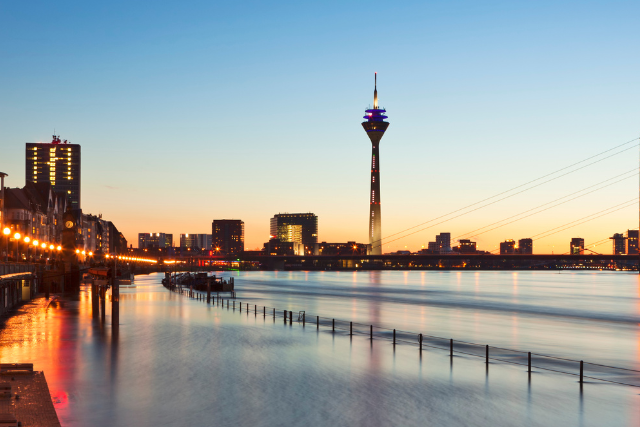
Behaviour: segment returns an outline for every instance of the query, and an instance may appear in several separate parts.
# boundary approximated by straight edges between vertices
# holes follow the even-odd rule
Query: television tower
[[[390,123],[383,121],[388,118],[385,114],[386,110],[378,107],[377,88],[377,73],[374,74],[374,101],[372,109],[367,109],[364,118],[367,120],[361,124],[367,133],[372,144],[371,177],[370,211],[369,220],[369,242],[371,246],[371,255],[382,255],[382,249],[381,219],[380,194],[380,165],[379,146],[381,139]]]

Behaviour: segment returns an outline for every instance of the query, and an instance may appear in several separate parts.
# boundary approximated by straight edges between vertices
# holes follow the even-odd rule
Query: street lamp
[[[29,251],[30,247],[29,242],[32,240],[27,236],[24,237],[24,241],[26,244],[26,259],[28,263],[29,261]]]
[[[18,262],[19,252],[19,244],[21,236],[21,234],[17,232],[14,234],[14,238],[16,242],[16,262]]]
[[[6,227],[3,229],[3,233],[4,235],[6,240],[6,244],[5,261],[6,263],[8,260],[9,241],[9,235],[11,231],[8,227]]]
[[[38,254],[38,250],[37,252],[39,245],[39,241],[37,240],[33,240],[32,243],[34,246],[35,250],[34,257],[37,262]]]

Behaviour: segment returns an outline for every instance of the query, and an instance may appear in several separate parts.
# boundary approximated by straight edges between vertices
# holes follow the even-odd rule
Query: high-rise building
[[[627,254],[630,255],[637,255],[638,253],[638,244],[639,230],[629,230],[628,229],[626,238],[627,242]]]
[[[570,244],[570,254],[573,255],[584,255],[584,239],[582,238],[572,238]]]
[[[369,197],[370,202],[369,225],[368,232],[372,255],[382,255],[382,249],[381,216],[380,173],[380,161],[379,146],[382,138],[390,123],[384,121],[387,119],[386,110],[378,107],[377,86],[377,72],[374,78],[374,100],[372,109],[367,109],[364,118],[366,120],[362,125],[368,136],[372,144],[371,176],[370,181],[371,193]]]
[[[244,223],[242,220],[228,219],[222,219],[220,220],[214,220],[212,224],[212,250],[215,255],[228,255],[240,253],[244,251]]]
[[[173,235],[165,233],[138,233],[138,249],[163,248],[168,248],[173,246]]]
[[[613,242],[613,253],[614,255],[618,255],[625,254],[626,251],[625,242],[626,239],[622,233],[616,233],[610,238]]]
[[[212,234],[188,234],[180,234],[180,248],[188,248],[204,250],[210,250],[212,245]]]
[[[500,254],[514,254],[516,253],[515,246],[515,241],[511,239],[509,239],[502,242],[500,244]]]
[[[281,242],[298,242],[303,244],[305,248],[305,254],[312,254],[314,249],[314,244],[318,242],[318,217],[312,213],[286,213],[274,215],[270,222],[270,234],[272,239],[277,239]]]
[[[533,242],[531,238],[523,238],[525,239],[520,239],[518,242],[518,253],[521,254],[529,254],[529,255],[533,253]]]
[[[41,183],[46,182],[50,183],[56,193],[65,193],[72,209],[81,209],[81,147],[77,144],[70,144],[66,140],[61,141],[59,136],[54,135],[51,143],[26,143],[25,177],[27,182]]]

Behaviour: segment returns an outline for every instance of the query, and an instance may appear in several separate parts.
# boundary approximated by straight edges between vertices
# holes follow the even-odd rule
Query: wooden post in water
[[[450,339],[450,355],[452,358],[453,354],[453,339]]]
[[[285,325],[287,323],[287,319],[288,315],[287,310],[284,310],[284,321]]]
[[[373,327],[374,326],[370,325],[370,340],[373,340]]]
[[[257,316],[257,305],[255,305],[254,310],[255,310],[254,315],[255,316]]]
[[[489,363],[489,345],[486,345],[486,352],[485,359],[487,366]]]
[[[305,326],[306,322],[306,313],[303,312],[302,321],[303,319],[303,327]]]
[[[292,321],[293,313],[294,312],[290,311],[289,314],[290,325],[292,325]]]
[[[420,351],[422,351],[423,336],[421,332],[419,335],[419,343]]]
[[[352,326],[353,328],[353,323],[351,320],[350,325],[350,334],[349,334],[350,336],[353,335],[352,328],[353,330]]]
[[[532,372],[531,367],[531,352],[528,352],[528,372],[530,373]]]
[[[319,330],[319,316],[317,316],[317,330]]]
[[[393,345],[397,344],[396,343],[396,331],[397,330],[393,329]]]
[[[263,317],[266,318],[266,306],[263,306]]]
[[[335,319],[332,319],[332,332],[335,332]]]
[[[273,308],[273,318],[275,322],[276,314],[276,310],[277,309]]]
[[[581,359],[580,364],[580,384],[583,384],[583,362]]]

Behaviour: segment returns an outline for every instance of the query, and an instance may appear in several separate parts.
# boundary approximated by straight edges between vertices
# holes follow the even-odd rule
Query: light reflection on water
[[[64,425],[82,426],[141,425],[351,425],[374,426],[403,425],[638,425],[640,398],[637,389],[588,383],[582,395],[574,377],[536,372],[529,383],[523,368],[491,363],[488,372],[480,361],[463,357],[448,358],[445,351],[424,351],[421,356],[415,347],[365,339],[303,326],[212,306],[171,293],[159,285],[161,275],[137,276],[137,288],[121,291],[120,329],[114,336],[108,310],[105,323],[93,315],[89,291],[85,288],[76,301],[62,301],[45,312],[31,315],[22,331],[9,326],[0,333],[2,361],[33,361],[38,369],[44,370]],[[522,347],[537,346],[562,355],[582,351],[585,360],[612,359],[636,365],[638,358],[638,284],[636,276],[605,274],[554,275],[521,272],[517,275],[519,303],[513,303],[513,275],[504,273],[375,272],[369,273],[258,272],[237,274],[238,299],[332,317],[478,341]]]

